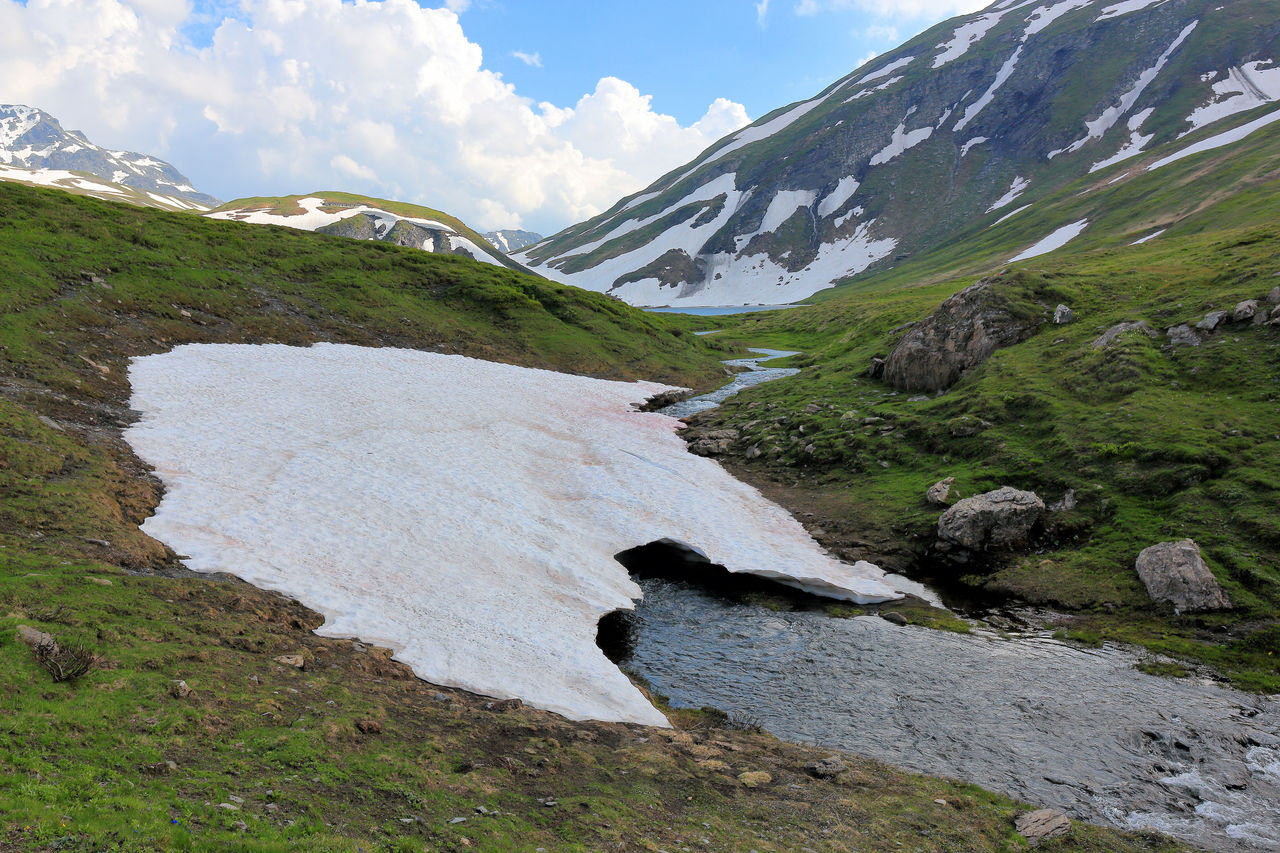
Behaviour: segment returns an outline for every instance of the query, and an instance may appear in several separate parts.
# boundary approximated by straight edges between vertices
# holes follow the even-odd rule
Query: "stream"
[[[963,779],[1033,804],[1058,808],[1077,818],[1133,829],[1152,828],[1216,851],[1280,850],[1280,699],[1243,694],[1205,679],[1156,677],[1134,669],[1143,658],[1136,650],[1113,644],[1089,650],[1054,640],[1045,632],[1002,633],[979,621],[970,635],[892,624],[875,616],[836,618],[814,609],[780,612],[720,597],[683,582],[643,577],[644,599],[637,604],[635,644],[626,665],[681,707],[714,706],[786,739],[830,746],[931,775]],[[678,418],[710,408],[738,390],[795,371],[760,367],[760,362],[794,353],[753,349],[762,357],[728,362],[749,368],[721,390],[661,410]]]

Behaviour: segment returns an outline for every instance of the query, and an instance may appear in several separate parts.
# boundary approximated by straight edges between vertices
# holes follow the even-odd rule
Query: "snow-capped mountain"
[[[378,240],[437,253],[457,254],[483,262],[525,271],[523,267],[489,244],[486,239],[454,217],[440,211],[416,205],[338,192],[318,192],[313,194],[281,197],[243,199],[230,202],[205,215],[211,218],[261,224],[278,225],[356,239]]]
[[[145,154],[107,149],[92,143],[81,132],[64,129],[56,118],[39,109],[23,105],[0,105],[0,178],[59,187],[97,196],[175,209],[207,209],[221,204],[219,200],[194,188],[186,177],[170,164]],[[87,173],[102,180],[96,181],[72,173]]]
[[[543,235],[528,231],[516,229],[500,229],[495,231],[485,232],[483,235],[488,242],[496,248],[505,253],[510,254],[532,245],[543,239]]]
[[[613,294],[639,305],[780,304],[795,301],[866,270],[886,268],[915,252],[943,245],[961,229],[1014,216],[1047,195],[1095,172],[1102,178],[1151,167],[1233,129],[1239,138],[1280,118],[1280,0],[1000,0],[983,11],[943,23],[837,81],[813,99],[784,107],[718,142],[693,161],[598,216],[517,253],[515,258],[550,278]],[[1064,221],[1055,242],[1064,244],[1088,225]]]

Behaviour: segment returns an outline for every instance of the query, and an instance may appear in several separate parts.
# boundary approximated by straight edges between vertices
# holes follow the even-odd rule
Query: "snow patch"
[[[1280,67],[1263,68],[1274,64],[1274,60],[1263,60],[1247,63],[1240,67],[1229,68],[1225,79],[1212,84],[1213,94],[1207,102],[1194,110],[1186,119],[1191,128],[1179,134],[1179,138],[1207,125],[1240,112],[1280,99]]]
[[[1162,228],[1146,236],[1132,242],[1130,245],[1134,246],[1143,244],[1163,234],[1168,229]]]
[[[1043,30],[1059,18],[1077,9],[1090,5],[1095,0],[1061,0],[1063,1],[1050,6],[1042,6],[1035,9],[1027,19],[1028,25],[1023,36],[1023,41]]]
[[[1182,150],[1158,160],[1147,167],[1147,171],[1152,171],[1189,156],[1231,144],[1242,140],[1254,132],[1279,120],[1280,120],[1280,108],[1238,127],[1205,139]]]
[[[780,190],[771,200],[765,213],[757,233],[770,233],[774,231],[790,218],[797,209],[810,207],[816,199],[816,192],[805,190]]]
[[[1010,259],[1011,262],[1024,260],[1048,253],[1060,248],[1083,232],[1088,224],[1088,219],[1083,219],[1058,229],[1021,253]]]
[[[852,175],[840,180],[837,185],[828,195],[823,198],[818,207],[818,217],[824,218],[839,210],[856,192],[860,184]]]
[[[931,68],[936,69],[964,55],[973,45],[979,41],[1001,20],[1008,10],[1003,10],[986,14],[965,23],[955,29],[950,40],[936,45],[943,51],[935,56]]]
[[[855,85],[860,85],[871,82],[886,76],[899,69],[903,68],[911,63],[915,59],[915,55],[901,58],[890,63],[877,70],[866,75],[856,81]]]
[[[194,571],[231,571],[254,585],[296,596],[325,615],[321,636],[354,637],[389,647],[423,679],[497,697],[514,697],[569,717],[667,725],[665,719],[595,645],[597,622],[604,613],[628,608],[642,595],[614,554],[664,537],[686,543],[732,570],[757,573],[851,600],[874,601],[899,597],[871,563],[847,565],[827,555],[792,517],[712,461],[687,453],[674,418],[630,410],[631,405],[665,388],[657,384],[612,382],[428,352],[320,344],[314,346],[188,345],[131,362],[132,406],[144,414],[124,435],[166,484],[164,499],[142,529],[179,551]]]
[[[993,212],[1011,203],[1021,195],[1030,184],[1030,180],[1019,176],[1014,178],[1008,191],[988,208],[988,213]]]
[[[1012,74],[1021,55],[1022,45],[1019,45],[1002,66],[991,85],[978,100],[967,108],[962,118],[958,121],[953,130],[957,133],[970,123],[992,100],[997,90],[1002,87]]]
[[[1121,0],[1123,1],[1104,8],[1095,21],[1096,22],[1118,17],[1136,11],[1153,6],[1159,6],[1168,0]]]
[[[988,227],[993,227],[1018,214],[1028,209],[1033,205],[1028,204],[1017,208],[1014,210],[1002,216]]]
[[[989,141],[987,137],[979,136],[970,139],[963,144],[960,155],[962,157],[966,156],[969,150],[976,145]]]
[[[909,149],[923,142],[931,136],[934,129],[931,125],[906,132],[905,121],[897,126],[893,132],[890,142],[870,159],[869,166],[875,166],[889,162]]]

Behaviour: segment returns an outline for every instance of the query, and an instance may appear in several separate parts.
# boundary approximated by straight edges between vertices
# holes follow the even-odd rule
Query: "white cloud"
[[[684,162],[749,120],[742,105],[719,99],[690,127],[653,109],[650,98],[619,78],[606,78],[573,106],[535,105],[483,65],[481,48],[467,39],[456,14],[466,2],[426,10],[412,0],[246,0],[215,26],[179,0],[0,0],[0,72],[6,100],[37,105],[103,144],[154,153],[172,160],[201,188],[222,196],[306,192],[325,185],[422,203],[454,213],[478,228],[522,226],[550,231],[595,214]],[[198,25],[211,35],[195,46],[184,34],[184,27]]]
[[[812,15],[829,11],[860,10],[873,13],[879,17],[895,19],[928,18],[935,21],[956,15],[978,11],[990,4],[990,0],[798,0],[794,8],[797,15]]]
[[[518,59],[527,65],[540,68],[542,67],[542,61],[539,52],[529,53],[521,51],[512,51],[512,56]]]
[[[762,26],[764,26],[767,16],[770,0],[759,0],[755,4],[755,8],[757,16],[757,23]]]

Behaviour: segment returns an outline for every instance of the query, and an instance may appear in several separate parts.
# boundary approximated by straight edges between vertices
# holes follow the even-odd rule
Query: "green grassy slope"
[[[532,709],[489,708],[485,699],[419,682],[380,649],[311,635],[320,618],[294,602],[232,580],[189,576],[168,550],[136,529],[158,502],[160,486],[118,436],[128,421],[127,358],[194,341],[306,343],[319,340],[424,347],[600,375],[707,384],[720,376],[718,342],[687,335],[685,320],[638,312],[610,299],[458,258],[283,229],[214,222],[88,201],[55,192],[0,185],[0,453],[0,851],[262,850],[354,851],[699,849],[1003,851],[1023,848],[1010,823],[1023,806],[967,785],[903,773],[849,757],[849,772],[833,783],[809,778],[802,766],[826,753],[783,743],[706,712],[672,712],[678,729],[664,733],[621,725],[578,724]],[[65,647],[82,643],[100,658],[96,668],[75,682],[54,683],[14,634],[18,624],[48,631]],[[1168,840],[1080,825],[1042,849],[1054,851],[1178,851]],[[750,788],[739,775],[766,772],[771,779]],[[303,669],[274,659],[298,654]]]
[[[963,583],[1074,611],[1061,620],[1067,633],[1086,639],[1115,637],[1212,664],[1246,689],[1280,691],[1280,443],[1280,327],[1229,325],[1195,349],[1132,333],[1104,351],[1092,347],[1099,333],[1120,322],[1143,320],[1160,331],[1250,298],[1262,300],[1280,283],[1280,132],[1273,128],[1242,145],[1201,155],[1109,186],[1118,169],[1081,182],[999,226],[978,223],[966,236],[881,276],[867,276],[815,299],[817,306],[727,321],[730,333],[748,341],[805,350],[797,378],[754,389],[703,420],[708,427],[742,429],[738,453],[757,445],[760,457],[733,463],[744,475],[778,490],[778,497],[825,515],[824,528],[843,528],[845,541],[830,544],[930,576],[943,570],[923,560],[939,513],[923,501],[927,486],[950,475],[962,497],[1006,485],[1035,490],[1051,503],[1073,489],[1081,502],[1074,511],[1054,514],[1035,553],[1013,555]],[[873,356],[887,354],[903,333],[903,324],[926,318],[941,301],[981,276],[991,276],[1008,298],[1036,312],[1064,302],[1076,311],[1075,323],[1044,326],[1027,342],[1000,351],[944,395],[918,403],[863,375]],[[1238,608],[1227,614],[1178,616],[1150,603],[1133,569],[1134,558],[1146,545],[1184,537],[1194,538]],[[1059,252],[1005,265],[1005,260],[1060,224],[1089,217],[1090,229]],[[1129,244],[1159,228],[1167,232],[1143,246]]]

